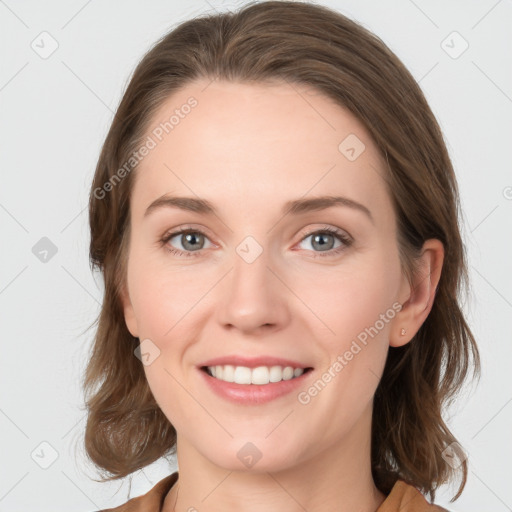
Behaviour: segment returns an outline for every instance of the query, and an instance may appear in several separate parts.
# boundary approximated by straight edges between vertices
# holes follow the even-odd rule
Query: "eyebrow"
[[[284,204],[281,213],[284,215],[289,213],[293,215],[297,215],[321,210],[336,206],[342,206],[352,208],[365,214],[374,225],[375,221],[370,210],[362,204],[352,199],[340,196],[321,196],[312,198],[291,200]],[[163,208],[176,208],[197,213],[208,215],[217,215],[215,207],[207,200],[193,197],[173,196],[166,194],[153,201],[147,208],[144,214],[144,217],[157,210]]]

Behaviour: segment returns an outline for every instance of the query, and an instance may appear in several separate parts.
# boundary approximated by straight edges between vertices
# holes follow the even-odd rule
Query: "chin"
[[[290,446],[288,450],[277,442],[271,441],[264,436],[258,437],[245,436],[242,438],[235,438],[224,444],[215,444],[215,452],[211,452],[212,445],[203,453],[213,464],[226,470],[233,471],[257,473],[270,472],[277,472],[289,469],[299,463],[297,448]]]

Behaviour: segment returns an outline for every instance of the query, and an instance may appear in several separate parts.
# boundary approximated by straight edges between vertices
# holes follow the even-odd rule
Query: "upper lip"
[[[295,368],[301,368],[305,369],[311,367],[293,360],[271,356],[248,357],[237,355],[229,355],[227,356],[222,356],[210,359],[198,365],[199,367],[223,365],[243,366],[245,367],[254,368],[262,366],[280,366],[285,367],[289,366]]]

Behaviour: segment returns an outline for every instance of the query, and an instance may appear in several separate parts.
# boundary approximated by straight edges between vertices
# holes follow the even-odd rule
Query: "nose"
[[[253,261],[249,262],[234,251],[233,264],[231,270],[224,279],[219,290],[219,300],[217,312],[218,321],[226,328],[238,330],[246,334],[253,334],[263,331],[275,330],[284,328],[290,320],[290,313],[288,307],[289,291],[284,283],[287,280],[272,268],[272,263],[265,250]]]

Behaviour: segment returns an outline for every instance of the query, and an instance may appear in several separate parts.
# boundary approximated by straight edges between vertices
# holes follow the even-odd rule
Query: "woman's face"
[[[348,111],[304,85],[273,85],[196,81],[170,97],[151,122],[144,156],[138,167],[131,199],[131,232],[127,278],[128,297],[124,297],[126,323],[131,333],[141,339],[145,373],[155,399],[178,433],[178,448],[185,445],[217,466],[231,470],[253,466],[262,470],[285,469],[325,453],[335,454],[369,440],[373,396],[383,370],[392,332],[398,331],[397,312],[411,290],[400,270],[393,208],[385,188],[383,162],[366,129]],[[211,359],[238,357],[260,361],[233,361],[246,368],[224,370],[228,378],[266,378],[265,368],[252,373],[251,366],[281,366],[269,358],[281,358],[300,368],[313,368],[296,379],[264,385],[224,383],[199,369]],[[312,201],[322,197],[347,199],[326,204]],[[181,203],[160,201],[164,196],[190,199]],[[181,228],[191,231],[161,241]],[[283,374],[274,368],[269,374],[280,380]],[[213,209],[206,211],[198,201],[206,201]]]

